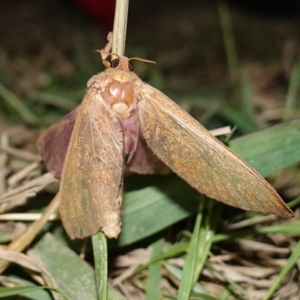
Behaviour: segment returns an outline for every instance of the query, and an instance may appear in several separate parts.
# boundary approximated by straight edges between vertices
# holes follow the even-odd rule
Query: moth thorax
[[[115,112],[119,114],[123,114],[124,113],[128,110],[129,106],[125,103],[121,102],[117,103],[112,104],[111,109]]]
[[[113,77],[113,79],[118,81],[121,82],[130,82],[131,80],[131,75],[130,73],[122,72],[116,72]]]

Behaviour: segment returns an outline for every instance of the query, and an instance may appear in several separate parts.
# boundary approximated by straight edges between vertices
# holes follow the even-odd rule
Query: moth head
[[[112,68],[126,72],[133,71],[134,68],[132,62],[130,61],[135,60],[136,60],[144,62],[156,64],[156,62],[136,57],[128,58],[125,56],[120,56],[114,53],[110,53],[109,56],[115,56],[118,58],[115,58],[110,62],[106,60],[103,60],[103,64],[104,64],[106,68]]]
[[[134,67],[131,61],[134,60],[136,60],[144,62],[156,64],[156,62],[136,57],[128,58],[124,56],[119,56],[115,54],[113,55],[116,55],[118,58],[112,60],[109,67],[125,71],[133,71],[134,69]]]
[[[127,72],[129,71],[133,71],[134,68],[133,65],[127,57],[123,56],[118,56],[117,58],[113,59],[110,63],[110,68],[112,68],[123,71]]]

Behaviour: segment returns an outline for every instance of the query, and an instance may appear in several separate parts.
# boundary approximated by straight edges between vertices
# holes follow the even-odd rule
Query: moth
[[[111,43],[108,43],[104,49],[100,51],[106,70],[92,77],[87,84],[88,89],[81,105],[53,125],[39,137],[37,145],[49,171],[55,176],[61,177],[60,190],[61,199],[60,211],[63,224],[70,238],[83,238],[94,234],[101,230],[110,238],[115,238],[120,234],[123,180],[125,166],[132,172],[143,174],[164,173],[170,169],[185,180],[198,191],[209,197],[242,209],[291,217],[294,215],[273,188],[250,166],[212,135],[185,111],[163,93],[141,80],[133,71],[131,59],[121,55],[109,63],[106,58],[110,55]]]

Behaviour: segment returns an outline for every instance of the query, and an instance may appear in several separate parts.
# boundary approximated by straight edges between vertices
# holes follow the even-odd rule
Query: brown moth
[[[94,234],[101,230],[110,238],[115,238],[120,234],[123,181],[124,168],[127,167],[130,171],[142,174],[164,173],[168,171],[168,167],[201,193],[230,205],[244,209],[264,213],[271,213],[290,217],[294,214],[285,204],[273,188],[251,167],[213,136],[186,112],[160,91],[142,81],[132,70],[131,59],[121,56],[109,63],[106,59],[109,54],[111,43],[99,52],[107,69],[103,72],[92,77],[87,84],[88,90],[80,106],[52,126],[38,138],[38,148],[50,172],[61,179],[60,190],[61,196],[60,211],[63,224],[70,238],[83,238]]]

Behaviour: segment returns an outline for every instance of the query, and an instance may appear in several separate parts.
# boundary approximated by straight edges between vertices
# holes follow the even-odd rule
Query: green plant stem
[[[96,235],[92,236],[92,241],[94,257],[95,273],[97,289],[98,300],[107,299],[107,289],[108,285],[107,278],[107,241],[105,236],[103,232],[101,231]]]

